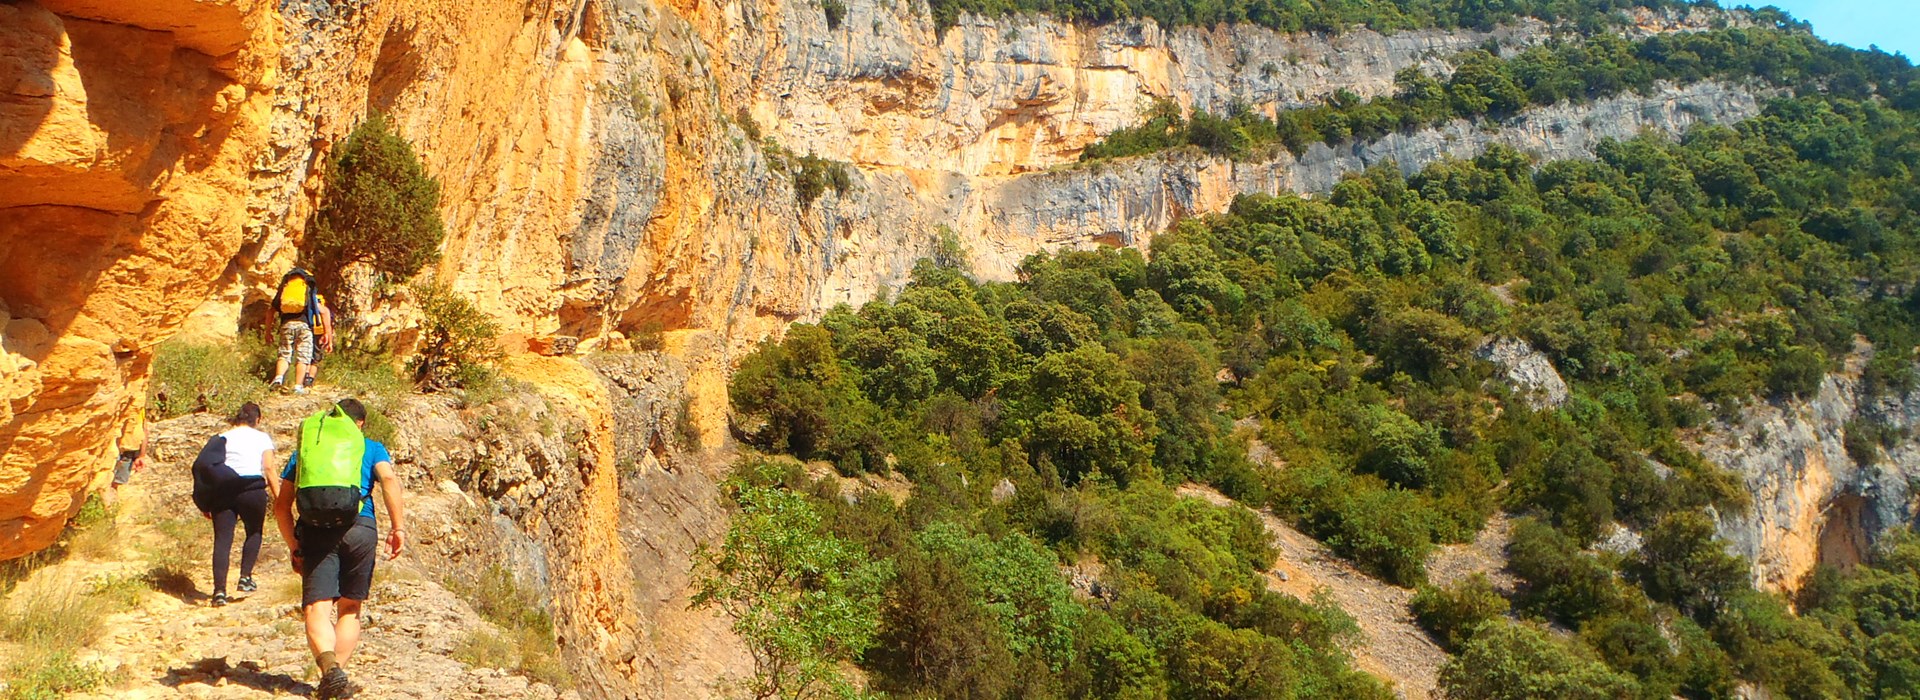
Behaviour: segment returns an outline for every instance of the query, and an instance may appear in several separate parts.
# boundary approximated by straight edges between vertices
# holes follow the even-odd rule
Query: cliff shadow
[[[423,64],[414,44],[415,29],[396,21],[386,30],[370,76],[367,98],[367,112],[390,113],[399,99],[423,72]]]

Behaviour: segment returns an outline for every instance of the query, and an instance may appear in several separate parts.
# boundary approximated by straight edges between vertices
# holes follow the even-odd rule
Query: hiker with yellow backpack
[[[373,485],[379,483],[390,527],[386,540],[390,559],[400,556],[404,543],[405,503],[403,486],[395,474],[386,446],[363,435],[367,412],[361,403],[349,397],[301,421],[297,447],[282,472],[282,484],[272,504],[274,516],[291,554],[293,568],[302,578],[302,604],[307,640],[321,674],[318,698],[350,698],[356,690],[343,669],[359,640],[361,606],[370,593],[379,537],[372,496]]]
[[[316,345],[314,330],[320,307],[316,283],[312,274],[300,267],[295,267],[284,275],[271,302],[272,311],[277,315],[280,338],[279,356],[270,386],[274,390],[282,389],[290,361],[293,366],[294,394],[307,394],[308,366],[313,362]]]

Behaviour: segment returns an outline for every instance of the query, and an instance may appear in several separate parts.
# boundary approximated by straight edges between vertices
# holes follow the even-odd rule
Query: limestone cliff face
[[[206,297],[243,242],[250,164],[264,143],[277,40],[269,4],[250,0],[52,0],[0,4],[0,329],[0,560],[50,544],[89,488],[104,485],[115,441],[143,408],[145,380],[153,346],[173,333],[187,314]]]
[[[1849,420],[1879,421],[1905,434],[1920,423],[1920,392],[1874,399],[1865,393],[1859,373],[1874,350],[1862,342],[1840,372],[1827,375],[1816,395],[1807,400],[1757,404],[1743,411],[1738,423],[1714,425],[1696,444],[1702,457],[1731,471],[1743,481],[1754,499],[1750,512],[1721,517],[1719,530],[1734,552],[1752,560],[1755,584],[1767,590],[1794,591],[1817,565],[1850,566],[1861,562],[1878,535],[1892,528],[1912,526],[1920,512],[1914,489],[1920,485],[1920,444],[1908,438],[1890,450],[1880,449],[1870,464],[1859,464],[1844,445]]]

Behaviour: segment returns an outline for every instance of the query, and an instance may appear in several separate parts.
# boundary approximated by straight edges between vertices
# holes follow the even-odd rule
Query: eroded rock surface
[[[144,389],[153,347],[173,333],[187,314],[205,299],[242,244],[250,163],[264,143],[271,78],[266,63],[276,47],[267,4],[234,0],[149,2],[104,1],[0,4],[0,231],[0,475],[0,560],[47,546],[90,488],[102,485],[113,459],[113,442],[144,406]]]
[[[1920,443],[1906,439],[1890,450],[1877,448],[1870,464],[1860,464],[1844,447],[1849,420],[1878,421],[1903,432],[1920,424],[1920,392],[1876,398],[1866,396],[1859,374],[1874,350],[1861,341],[1840,371],[1827,374],[1815,396],[1803,401],[1761,402],[1744,409],[1736,423],[1717,423],[1699,437],[1697,448],[1704,458],[1733,472],[1746,486],[1753,499],[1749,513],[1722,515],[1718,530],[1734,552],[1752,560],[1755,584],[1767,590],[1794,591],[1818,564],[1848,567],[1861,562],[1877,535],[1891,528],[1911,526],[1917,516],[1914,486],[1920,483]]]

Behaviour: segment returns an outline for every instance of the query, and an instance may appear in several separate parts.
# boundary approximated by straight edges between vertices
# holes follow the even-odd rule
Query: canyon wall
[[[1754,498],[1747,513],[1725,514],[1719,520],[1719,532],[1735,553],[1752,560],[1755,585],[1767,590],[1797,592],[1806,575],[1821,564],[1843,568],[1862,562],[1878,535],[1890,528],[1911,526],[1920,514],[1915,488],[1920,486],[1920,443],[1905,437],[1890,449],[1876,446],[1870,459],[1863,461],[1849,454],[1845,444],[1850,422],[1882,424],[1908,437],[1920,422],[1920,392],[1873,397],[1860,376],[1875,349],[1860,340],[1839,371],[1827,374],[1815,395],[1804,400],[1759,402],[1743,410],[1737,422],[1718,422],[1700,435],[1694,446],[1706,460],[1734,472]]]
[[[153,347],[175,332],[189,312],[205,299],[244,241],[251,162],[265,142],[279,42],[270,4],[251,0],[158,0],[138,2],[50,0],[0,4],[0,330],[0,560],[49,545],[90,489],[104,487],[123,431],[135,445]]]

